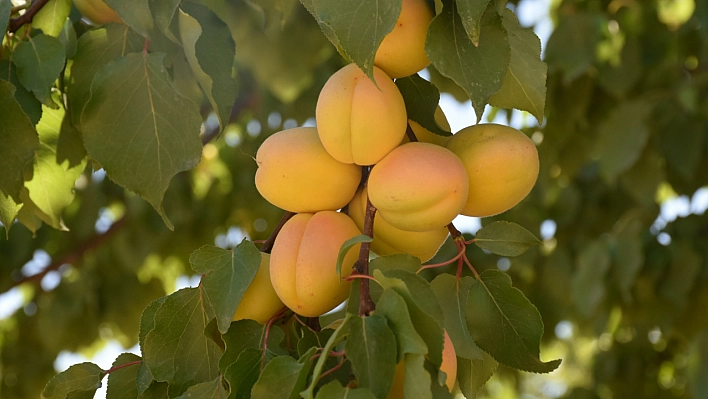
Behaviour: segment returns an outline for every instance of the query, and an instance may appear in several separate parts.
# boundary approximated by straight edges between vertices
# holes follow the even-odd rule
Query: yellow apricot
[[[412,119],[408,121],[418,141],[425,142],[442,146],[445,146],[450,137],[451,136],[440,136],[423,127]],[[434,119],[438,126],[449,132],[451,129],[448,120],[440,107],[438,106],[434,114]],[[402,143],[406,143],[410,141],[407,135],[405,135]]]
[[[332,211],[322,211],[314,214],[302,213],[296,215],[286,222],[275,241],[271,255],[270,277],[277,294],[285,305],[296,313],[308,317],[319,316],[333,309],[348,297],[351,283],[343,280],[337,275],[336,264],[341,245],[347,240],[361,234],[352,220],[345,214]],[[342,267],[342,278],[349,275],[358,256],[359,245],[355,245],[347,254]]]
[[[469,178],[469,195],[461,213],[468,216],[485,217],[501,213],[513,207],[529,194],[535,183],[539,172],[539,161],[537,149],[534,144],[525,134],[514,128],[496,124],[480,124],[463,129],[451,137],[446,147],[458,156],[464,164]]]
[[[426,67],[430,62],[425,51],[425,44],[427,33],[427,29],[433,17],[433,12],[424,0],[403,0],[401,12],[392,31],[385,36],[375,56],[374,64],[383,70],[393,78],[405,77],[417,72]]]
[[[322,210],[336,210],[345,206],[354,195],[361,179],[361,168],[355,165],[341,163],[330,156],[320,142],[316,129],[312,127],[302,127],[285,130],[274,134],[265,140],[257,152],[256,159],[259,167],[255,176],[256,187],[261,195],[273,205],[292,212],[314,212]]]
[[[123,21],[115,11],[102,0],[74,0],[74,4],[83,16],[92,22],[100,25],[112,22],[123,23]]]
[[[354,64],[349,64],[332,75],[326,83],[319,95],[316,107],[316,118],[317,128],[323,145],[332,156],[339,161],[347,164],[368,165],[375,164],[400,143],[405,133],[407,120],[405,106],[402,96],[395,83],[382,71],[374,66],[374,74],[378,87]]]
[[[468,195],[468,181],[465,168],[460,159],[447,149],[430,143],[417,142],[404,144],[392,151],[372,169],[368,182],[368,191],[370,200],[382,218],[393,226],[402,230],[419,232],[433,230],[447,225],[457,216],[464,205]]]
[[[447,237],[449,231],[444,226],[430,231],[418,232],[405,231],[392,226],[388,223],[377,213],[374,218],[374,236],[370,246],[371,251],[379,255],[408,254],[415,256],[423,262],[430,260],[436,253]],[[367,189],[363,188],[357,192],[348,207],[348,214],[354,221],[359,229],[363,231],[365,218]]]
[[[457,363],[456,352],[448,334],[444,329],[444,343],[442,355],[442,361],[440,370],[446,373],[446,385],[449,391],[452,392],[457,378]],[[397,364],[392,387],[386,399],[404,399],[405,366],[405,362],[402,361]],[[434,379],[435,375],[430,377]]]
[[[284,305],[277,295],[272,285],[270,278],[270,254],[265,253],[261,253],[261,262],[258,270],[253,280],[244,294],[239,305],[236,310],[233,319],[235,321],[245,319],[249,319],[254,320],[263,325],[280,310],[284,308]]]

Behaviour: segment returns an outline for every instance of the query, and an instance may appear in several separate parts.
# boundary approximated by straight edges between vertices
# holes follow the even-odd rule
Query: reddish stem
[[[265,353],[266,355],[269,333],[273,323],[277,320],[283,317],[287,309],[286,306],[275,315],[268,320],[265,326],[265,330],[263,344],[263,348],[261,361],[260,370],[262,371],[265,365]]]
[[[285,223],[296,214],[292,212],[286,211],[268,238],[263,244],[260,249],[260,251],[266,253],[270,253],[276,238]]]
[[[138,360],[119,365],[114,367],[104,372],[105,375],[107,375],[118,370],[135,365],[141,364],[143,360]]]
[[[342,367],[345,361],[346,357],[342,356],[342,358],[338,364],[332,368],[325,372],[320,375],[320,379],[336,371]]]
[[[352,281],[355,279],[362,279],[365,281],[371,280],[376,282],[377,284],[381,285],[375,278],[369,275],[359,274],[353,274],[345,278],[346,281]]]
[[[416,273],[417,274],[421,272],[422,270],[440,267],[447,265],[455,261],[460,259],[461,256],[463,256],[464,252],[461,252],[458,244],[458,254],[454,257],[446,261],[439,263],[426,265],[421,267]]]

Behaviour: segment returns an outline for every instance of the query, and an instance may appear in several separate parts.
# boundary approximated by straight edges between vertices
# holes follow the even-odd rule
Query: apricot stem
[[[359,257],[354,266],[357,274],[368,277],[360,280],[360,300],[358,314],[360,316],[367,316],[376,308],[370,296],[369,279],[369,260],[370,242],[363,242],[360,247]],[[367,194],[367,202],[363,234],[373,238],[373,228],[376,209],[371,203]],[[367,177],[372,167],[364,167],[364,173]]]
[[[325,372],[320,375],[320,378],[322,378],[336,371],[342,367],[346,359],[343,355],[339,363],[335,366]]]
[[[416,136],[409,122],[407,125],[406,134],[410,142],[417,142],[419,141]]]
[[[104,374],[107,375],[118,370],[135,365],[141,364],[143,360],[136,360],[138,361],[133,361],[123,364],[114,367],[110,369],[105,371]]]
[[[460,259],[461,256],[463,256],[464,252],[460,251],[460,247],[458,244],[458,254],[454,257],[446,261],[434,264],[431,264],[423,266],[415,273],[418,274],[423,270],[433,268],[441,267],[449,264],[455,261]]]
[[[268,238],[261,247],[259,251],[266,253],[270,253],[276,238],[285,223],[296,214],[292,212],[286,211]]]
[[[263,348],[260,369],[262,373],[262,371],[265,365],[265,355],[267,350],[267,346],[270,330],[274,322],[284,316],[287,309],[287,307],[282,308],[277,314],[270,318],[264,327],[265,329],[263,344]]]

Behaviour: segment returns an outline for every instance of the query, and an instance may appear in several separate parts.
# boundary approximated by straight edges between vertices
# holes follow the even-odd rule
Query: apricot
[[[442,146],[445,146],[450,137],[451,136],[442,136],[434,133],[423,127],[418,123],[412,120],[408,121],[418,141],[425,142]],[[440,107],[438,106],[434,114],[434,119],[438,126],[449,132],[451,129],[448,120]],[[402,143],[406,143],[410,141],[407,135],[405,135]]]
[[[76,7],[83,16],[92,22],[100,25],[112,22],[123,23],[122,19],[120,17],[116,12],[116,11],[109,6],[102,0],[73,0]]]
[[[254,320],[263,325],[280,310],[285,306],[276,293],[272,285],[270,278],[270,254],[265,253],[261,253],[261,262],[258,270],[253,280],[244,294],[239,305],[234,314],[233,321],[248,319]]]
[[[408,76],[421,70],[431,63],[425,53],[425,45],[427,34],[427,29],[434,15],[425,0],[403,0],[401,12],[392,31],[384,37],[375,55],[374,64],[393,78],[398,78]]]
[[[256,161],[259,167],[255,176],[255,184],[260,194],[273,205],[292,212],[315,212],[323,210],[335,210],[344,207],[354,195],[361,179],[361,168],[355,165],[341,163],[330,156],[320,141],[316,129],[312,127],[302,127],[285,130],[274,134],[265,140],[257,152]]]
[[[405,231],[392,226],[388,223],[377,213],[374,218],[374,230],[373,240],[370,245],[370,250],[379,255],[408,254],[415,256],[423,262],[430,260],[436,253],[447,237],[448,231],[444,226],[430,231],[416,232]],[[353,219],[359,229],[363,231],[365,218],[367,189],[364,188],[358,191],[350,203],[348,209],[349,216]]]
[[[485,217],[501,213],[513,207],[529,194],[535,183],[539,172],[539,161],[537,149],[534,144],[524,133],[511,127],[495,124],[480,124],[463,129],[451,137],[446,147],[458,156],[465,166],[469,180],[469,194],[465,205],[461,213],[468,216]]]
[[[464,205],[468,195],[468,180],[464,166],[457,156],[445,148],[429,143],[416,142],[404,144],[392,151],[372,169],[368,182],[368,192],[370,200],[384,220],[393,226],[401,230],[422,232],[437,229],[447,225],[457,216]]]
[[[451,393],[454,388],[457,376],[457,363],[456,352],[448,334],[444,329],[444,343],[442,355],[442,361],[440,370],[446,373],[446,385]],[[392,387],[386,399],[404,399],[405,366],[405,362],[402,361],[397,364]],[[434,380],[435,376],[430,377]]]
[[[322,143],[331,156],[344,164],[371,165],[376,163],[392,150],[399,145],[406,131],[407,117],[403,98],[395,83],[382,71],[374,66],[374,76],[378,87],[353,63],[339,70],[329,78],[319,95],[316,107],[316,119],[317,127]]]
[[[345,214],[332,211],[322,211],[314,214],[302,213],[296,215],[286,222],[276,239],[271,254],[270,275],[275,291],[284,304],[296,313],[308,317],[316,317],[328,312],[347,299],[351,284],[338,276],[336,266],[339,250],[346,240],[361,234],[352,219]],[[348,250],[342,268],[342,278],[349,275],[358,256],[359,244]]]

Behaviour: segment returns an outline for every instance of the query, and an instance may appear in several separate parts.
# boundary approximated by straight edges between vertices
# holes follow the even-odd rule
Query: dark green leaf
[[[457,372],[460,390],[461,390],[466,399],[476,399],[479,390],[491,377],[497,369],[498,362],[492,358],[489,354],[483,352],[483,358],[472,360],[458,357],[457,362]]]
[[[406,302],[394,289],[385,289],[376,304],[376,314],[386,318],[390,327],[393,331],[396,337],[397,349],[397,363],[403,360],[404,354],[411,353],[424,355],[428,353],[427,345],[416,331],[411,319]]]
[[[504,78],[501,89],[488,100],[491,105],[502,108],[514,108],[526,111],[534,115],[540,124],[543,122],[546,97],[547,66],[541,59],[541,44],[539,39],[531,29],[520,27],[516,17],[511,10],[506,9],[502,17],[503,26],[507,32],[511,53],[509,66]]]
[[[484,227],[477,232],[475,236],[475,244],[479,247],[498,255],[511,257],[520,255],[527,251],[528,249],[541,243],[532,233],[519,225],[514,223],[502,221],[496,221]]]
[[[64,24],[57,38],[62,44],[64,46],[66,58],[69,59],[73,58],[76,53],[77,43],[77,37],[76,32],[70,20],[66,19]]]
[[[475,46],[479,45],[481,22],[482,17],[490,1],[491,0],[456,0],[459,15],[463,26],[469,38]]]
[[[41,399],[62,399],[69,398],[70,395],[90,395],[92,398],[96,390],[100,387],[101,381],[106,372],[93,363],[84,362],[86,363],[75,364],[65,371],[54,376],[46,385],[41,395]]]
[[[10,0],[0,0],[0,32],[5,32],[7,28],[8,22],[11,15],[11,11],[13,5]]]
[[[370,390],[377,397],[385,397],[390,390],[396,366],[396,339],[394,333],[388,326],[386,319],[382,316],[373,315],[368,317],[353,317],[349,322],[349,336],[347,340],[345,349],[347,358],[351,363],[359,385]]]
[[[248,349],[257,349],[261,354],[263,350],[263,342],[265,334],[265,327],[252,320],[240,320],[232,323],[227,333],[222,336],[226,346],[226,349],[219,362],[219,367],[222,372],[226,372],[227,368],[232,364],[236,362],[242,352]],[[284,331],[276,327],[271,327],[269,334],[266,353],[263,357],[265,362],[270,361],[273,357],[287,354],[288,353],[279,348],[279,344],[285,336]]]
[[[443,75],[451,79],[465,91],[471,100],[479,121],[489,97],[500,89],[510,61],[510,49],[506,34],[501,19],[492,6],[488,7],[482,19],[482,28],[479,46],[475,46],[469,38],[457,12],[457,6],[450,0],[445,0],[442,12],[434,18],[428,30],[428,38],[426,42],[426,52],[433,65]]]
[[[643,231],[642,223],[637,219],[630,219],[630,220],[618,222],[618,231],[614,232],[613,237],[614,238],[612,250],[613,256],[613,273],[615,277],[621,293],[626,303],[631,302],[631,290],[634,285],[637,276],[645,261],[643,243],[641,234]]]
[[[660,295],[680,308],[685,307],[688,301],[690,292],[695,285],[702,266],[704,263],[704,259],[689,243],[682,241],[672,243],[671,250],[672,258],[668,273],[665,279],[661,283],[659,290]]]
[[[33,125],[14,98],[15,87],[7,81],[0,80],[0,107],[3,111],[0,115],[0,140],[3,144],[0,148],[0,191],[19,201],[20,193],[24,179],[23,172],[27,164],[32,161],[35,151],[39,145],[38,135]]]
[[[402,1],[367,0],[339,2],[324,0],[310,0],[302,3],[311,11],[326,34],[332,41],[331,34],[337,38],[332,43],[342,49],[347,57],[358,65],[373,82],[373,63],[376,52],[382,40],[393,28],[400,14]]]
[[[17,68],[8,60],[0,60],[0,80],[8,81],[14,85],[16,89],[14,95],[16,100],[24,112],[29,118],[33,125],[35,125],[40,121],[42,110],[41,102],[29,91],[22,85],[17,75]]]
[[[491,355],[497,361],[507,366],[521,370],[538,373],[548,373],[559,367],[560,359],[543,363],[539,357],[539,348],[544,329],[540,314],[534,305],[526,298],[522,292],[511,285],[511,278],[505,273],[495,270],[487,270],[481,274],[480,278],[471,288],[468,296],[467,315],[468,328],[476,344]]]
[[[210,381],[218,375],[218,363],[221,352],[217,344],[205,336],[204,331],[209,321],[215,316],[205,312],[206,308],[201,300],[203,294],[200,288],[186,288],[169,295],[155,313],[154,318],[154,328],[146,335],[142,349],[143,358],[156,380],[170,383],[170,395],[175,396],[181,394],[190,386],[196,383]]]
[[[330,337],[322,350],[322,353],[330,353],[335,346],[342,341],[349,330],[349,322],[353,317],[351,313],[346,313],[344,318],[338,322],[338,324],[334,332]],[[300,397],[307,399],[314,399],[314,390],[318,383],[328,357],[326,356],[320,356],[317,361],[313,370],[313,373],[310,384],[306,389],[300,393]]]
[[[183,394],[176,399],[223,399],[227,397],[229,392],[224,386],[221,375],[212,381],[200,383],[192,386]]]
[[[155,24],[165,36],[174,41],[178,41],[170,29],[171,25],[180,2],[179,0],[149,0],[149,4]]]
[[[168,384],[163,382],[153,382],[146,390],[138,395],[137,399],[169,399],[168,392]]]
[[[231,393],[230,391],[229,398],[237,399],[250,397],[251,389],[257,381],[260,375],[261,369],[260,367],[263,359],[263,352],[259,349],[248,348],[239,353],[237,360],[229,365],[224,372],[224,378],[229,382]]]
[[[194,271],[203,275],[202,280],[203,291],[216,315],[219,330],[223,335],[228,330],[237,307],[256,274],[259,268],[261,260],[261,254],[252,242],[244,241],[231,251],[212,246],[204,246],[192,253],[190,257],[190,262]]]
[[[145,198],[159,213],[168,227],[173,228],[163,209],[163,196],[173,176],[179,172],[191,169],[200,161],[202,145],[199,136],[201,119],[197,105],[179,95],[172,83],[163,63],[164,54],[132,53],[104,67],[95,77],[91,87],[91,97],[81,116],[81,124],[86,149],[91,156],[101,164],[113,181]],[[130,132],[130,140],[125,140],[126,132]]]
[[[17,68],[18,76],[22,85],[30,91],[34,93],[37,98],[45,104],[51,105],[52,101],[50,97],[50,89],[59,76],[60,73],[64,67],[65,59],[64,47],[58,39],[42,34],[40,34],[20,43],[16,48],[13,54],[13,61]]]
[[[316,399],[374,399],[376,398],[367,388],[359,388],[353,389],[349,387],[342,387],[341,383],[335,380],[323,386],[317,393]]]
[[[149,38],[153,29],[154,23],[150,6],[147,0],[105,0],[106,4],[113,8],[127,25],[144,37]]]
[[[260,377],[252,389],[251,396],[254,399],[295,399],[299,397],[299,392],[305,387],[306,379],[312,364],[311,358],[316,353],[316,348],[312,348],[309,352],[304,355],[298,360],[288,356],[284,356],[278,357],[269,362],[263,370]]]
[[[184,3],[179,16],[179,30],[186,57],[193,72],[207,96],[219,119],[222,131],[229,121],[232,107],[237,96],[237,84],[234,74],[235,44],[227,25],[214,13],[204,6],[188,3]]]
[[[12,226],[14,220],[17,216],[19,212],[23,205],[15,202],[11,197],[6,195],[0,191],[0,223],[2,223],[6,233],[6,238],[9,239],[9,232]]]
[[[436,86],[416,74],[410,76],[396,79],[395,83],[404,98],[408,118],[416,122],[426,129],[436,134],[443,136],[451,136],[450,132],[446,131],[439,126],[435,120],[434,115],[440,99],[440,94]]]
[[[582,75],[590,68],[595,60],[596,48],[601,36],[600,29],[603,22],[599,17],[586,13],[581,12],[571,14],[561,20],[548,41],[546,53],[546,63],[564,72],[564,80],[569,83]]]
[[[142,353],[145,351],[145,339],[148,333],[152,331],[155,327],[155,314],[165,301],[168,297],[161,297],[151,302],[144,310],[141,316],[140,322],[139,335],[139,341]]]
[[[72,0],[49,0],[32,19],[32,28],[39,29],[46,35],[56,37],[60,34],[70,13],[72,4]]]
[[[425,368],[425,356],[418,354],[412,354],[410,353],[405,355],[404,398],[429,399],[433,399],[433,394],[430,386],[436,382],[433,382],[430,374]]]
[[[336,268],[338,276],[341,278],[342,274],[342,266],[345,258],[351,248],[358,244],[366,242],[371,242],[374,240],[370,237],[362,234],[349,239],[343,243],[340,249],[337,260]]]
[[[610,253],[606,241],[598,240],[587,245],[580,254],[577,261],[577,268],[573,277],[572,284],[572,296],[575,306],[583,316],[590,317],[594,312],[597,306],[605,296],[606,289],[604,280],[611,263]]]
[[[139,364],[134,364],[113,371],[108,375],[106,399],[133,399],[137,397],[138,393],[136,380]],[[140,356],[130,353],[122,353],[113,363],[112,368],[114,368],[141,360]]]

